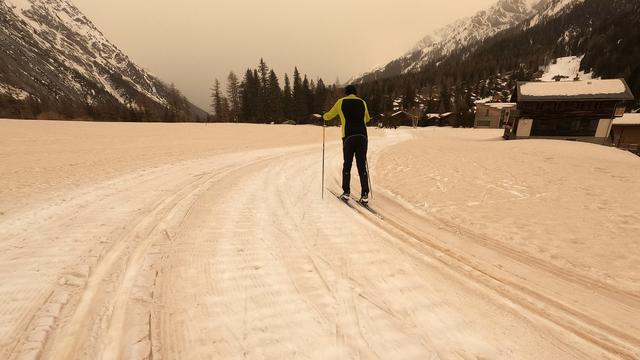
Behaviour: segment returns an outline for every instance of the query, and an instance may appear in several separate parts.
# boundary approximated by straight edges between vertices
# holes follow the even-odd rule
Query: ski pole
[[[373,199],[373,191],[372,187],[371,174],[369,170],[368,159],[366,161],[366,167],[367,175],[369,183],[369,187],[371,199]]]
[[[323,130],[323,142],[322,163],[322,200],[324,200],[324,193],[325,173],[325,145],[326,131],[324,118],[323,117],[321,118]]]

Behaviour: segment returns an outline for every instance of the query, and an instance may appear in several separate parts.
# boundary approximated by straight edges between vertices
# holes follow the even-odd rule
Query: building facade
[[[477,102],[476,107],[475,121],[474,128],[489,128],[496,129],[503,128],[508,123],[511,116],[516,111],[517,104],[513,103],[487,103]]]
[[[621,79],[597,80],[562,82],[519,82],[512,100],[517,104],[517,116],[511,118],[505,127],[505,139],[548,138],[583,141],[606,144],[614,119],[625,114],[625,101],[632,101],[634,97],[625,81]]]
[[[615,119],[613,122],[612,129],[610,135],[611,144],[622,149],[628,150],[640,155],[640,114],[625,114],[623,117]]]

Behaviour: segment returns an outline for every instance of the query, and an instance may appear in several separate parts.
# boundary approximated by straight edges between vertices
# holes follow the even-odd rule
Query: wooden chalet
[[[620,118],[618,118],[613,121],[612,128],[610,135],[610,140],[613,145],[622,149],[628,150],[640,155],[640,113],[636,114],[631,114],[629,113]]]
[[[517,115],[511,117],[505,126],[505,139],[545,138],[575,140],[599,143],[606,143],[614,119],[623,115],[625,111],[625,102],[635,99],[624,79],[611,79],[609,80],[597,80],[558,82],[518,82],[511,102],[517,103]]]
[[[511,115],[516,113],[517,103],[490,103],[476,102],[476,110],[474,128],[484,128],[499,129],[504,127],[509,121]]]

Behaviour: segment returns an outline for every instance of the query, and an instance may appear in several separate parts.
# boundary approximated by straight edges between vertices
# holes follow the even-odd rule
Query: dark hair
[[[357,90],[355,85],[347,85],[345,89],[345,94],[348,95],[357,95]]]

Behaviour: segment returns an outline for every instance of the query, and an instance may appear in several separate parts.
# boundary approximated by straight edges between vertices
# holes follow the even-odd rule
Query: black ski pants
[[[350,194],[350,184],[351,172],[354,155],[355,155],[362,191],[362,195],[368,195],[370,190],[369,187],[369,181],[367,169],[367,161],[368,139],[365,135],[355,135],[343,139],[343,152],[344,156],[343,175],[343,179],[342,186],[345,193]]]

